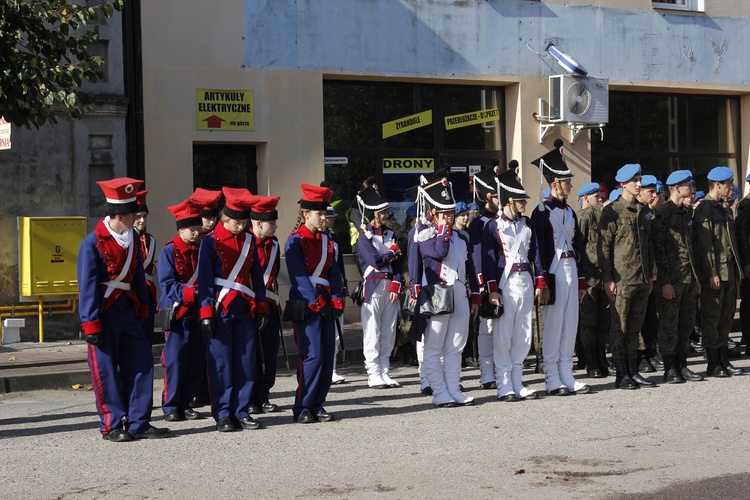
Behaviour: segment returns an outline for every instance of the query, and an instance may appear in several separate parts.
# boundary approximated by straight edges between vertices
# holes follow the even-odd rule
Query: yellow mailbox
[[[37,296],[74,295],[78,293],[77,270],[77,258],[80,244],[87,233],[86,217],[74,216],[65,217],[19,217],[21,294],[25,297]]]

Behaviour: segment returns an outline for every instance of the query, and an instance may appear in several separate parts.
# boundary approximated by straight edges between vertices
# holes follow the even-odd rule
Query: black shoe
[[[684,380],[692,382],[699,381],[703,381],[704,377],[701,375],[690,370],[687,366],[683,366],[680,370],[680,374]]]
[[[729,375],[740,375],[744,373],[744,369],[735,367],[728,361],[728,348],[725,346],[718,349],[718,359],[719,363],[725,370]]]
[[[184,415],[185,419],[190,420],[198,420],[203,418],[203,416],[197,411],[191,408],[186,408],[184,411]]]
[[[665,371],[664,376],[664,382],[670,384],[675,384],[684,383],[685,379],[681,375],[676,369],[673,365],[672,367]]]
[[[497,389],[497,385],[495,381],[490,381],[492,382],[486,382],[481,384],[481,387],[484,389]]]
[[[220,432],[231,432],[235,431],[235,427],[234,423],[231,418],[223,417],[225,418],[220,418],[217,422],[216,426],[216,430]]]
[[[583,387],[576,391],[570,391],[572,395],[573,394],[588,394],[592,392],[591,386],[587,385],[589,384],[584,384],[584,386]]]
[[[431,387],[429,386],[426,387],[420,390],[420,392],[425,395],[429,396],[433,395],[433,391]]]
[[[472,357],[466,357],[468,358],[464,358],[464,360],[466,367],[474,368],[478,368],[478,362]]]
[[[454,401],[449,401],[449,402],[438,404],[437,406],[441,408],[451,408],[456,407],[459,405]]]
[[[503,396],[499,396],[498,399],[503,402],[515,402],[519,401],[519,400],[515,393],[510,393]]]
[[[164,413],[164,421],[171,422],[184,421],[186,418],[182,411],[176,410],[171,410]]]
[[[615,384],[615,388],[627,390],[632,390],[639,389],[640,386],[634,382],[632,378],[626,374],[621,377],[618,375],[616,375]]]
[[[242,428],[248,430],[255,430],[261,428],[261,423],[249,416],[248,416],[237,419],[237,420]]]
[[[565,387],[560,387],[562,388],[555,389],[551,391],[547,391],[549,395],[556,396],[566,396],[570,394],[569,388]]]
[[[263,413],[270,413],[277,412],[279,408],[277,404],[271,403],[269,401],[265,401],[261,406]]]
[[[334,421],[335,419],[334,415],[331,413],[324,411],[326,410],[320,410],[315,416],[316,421],[323,422],[327,422]]]
[[[122,428],[117,428],[109,431],[108,434],[102,436],[103,439],[113,442],[126,442],[133,441],[134,437]]]
[[[210,405],[210,399],[206,397],[199,397],[197,396],[193,398],[189,404],[190,408],[198,408]]]
[[[258,414],[262,414],[263,412],[260,406],[256,404],[251,404],[248,408],[248,413],[252,415]]]
[[[606,377],[604,376],[599,368],[594,368],[590,370],[589,369],[587,374],[589,378],[602,378]]]
[[[655,383],[642,377],[639,372],[640,368],[639,363],[637,358],[631,358],[627,360],[628,364],[629,371],[628,372],[632,381],[642,387],[654,387],[657,385]],[[647,360],[644,358],[641,363],[642,366],[644,361],[648,364]]]
[[[156,439],[163,438],[167,437],[170,431],[168,428],[159,428],[149,425],[147,429],[139,433],[134,433],[132,438],[139,439]]]
[[[312,413],[309,410],[305,409],[300,412],[300,414],[293,417],[295,422],[304,424],[313,423],[316,421]]]

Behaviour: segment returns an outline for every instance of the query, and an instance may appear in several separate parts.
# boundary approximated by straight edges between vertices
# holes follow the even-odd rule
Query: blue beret
[[[738,199],[739,198],[740,190],[739,186],[736,184],[734,184],[734,194],[726,201],[734,201]]]
[[[600,191],[600,187],[598,183],[592,183],[594,182],[583,185],[578,191],[578,197],[580,197],[596,193]]]
[[[750,182],[750,172],[746,178],[746,181],[749,182]]]
[[[733,180],[734,177],[733,172],[731,169],[725,166],[717,166],[712,169],[709,172],[707,177],[709,181],[719,182],[723,182],[729,180]]]
[[[666,183],[667,186],[672,186],[686,182],[692,180],[692,173],[688,170],[678,170],[671,173],[668,177]]]
[[[658,181],[656,177],[652,175],[643,175],[641,178],[641,187],[656,187]],[[626,181],[622,181],[620,182],[624,182]]]
[[[549,197],[551,193],[551,189],[549,188],[545,188],[542,193],[542,197],[546,199],[547,198]]]
[[[464,202],[457,202],[456,204],[456,208],[455,213],[458,214],[469,211],[470,209],[468,205]]]
[[[612,190],[608,199],[612,202],[616,201],[621,195],[622,193],[622,188],[617,188]]]
[[[641,174],[641,166],[638,164],[626,164],[617,171],[616,175],[615,180],[620,183],[624,183],[630,181],[634,177]]]
[[[473,211],[479,211],[479,207],[477,203],[474,201],[469,205],[469,209]]]
[[[407,216],[416,217],[417,213],[417,206],[415,203],[407,208],[406,213]]]
[[[695,194],[695,196],[694,201],[698,201],[704,198],[705,197],[705,193],[702,191],[697,191]]]
[[[659,194],[663,193],[664,191],[664,184],[660,181],[657,180],[656,187],[656,193]]]

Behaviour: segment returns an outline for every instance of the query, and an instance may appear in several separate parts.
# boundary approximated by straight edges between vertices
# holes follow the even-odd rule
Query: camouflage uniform
[[[637,353],[639,333],[643,323],[647,306],[649,282],[653,274],[652,256],[650,249],[650,226],[643,204],[636,202],[629,204],[623,197],[603,208],[599,226],[600,236],[598,248],[598,257],[603,283],[615,281],[618,295],[611,302],[610,346],[616,363],[627,359],[629,364],[635,363],[635,372],[630,375],[637,375]]]
[[[598,206],[592,206],[578,211],[578,220],[584,251],[581,257],[581,264],[584,270],[587,286],[585,295],[580,305],[579,322],[579,329],[587,363],[587,369],[589,376],[596,377],[595,371],[599,372],[598,376],[607,375],[606,348],[610,320],[609,299],[603,289],[602,284],[602,272],[598,265],[597,249],[599,237],[598,229],[602,208]]]
[[[698,276],[702,286],[701,297],[701,324],[703,332],[703,345],[706,350],[716,350],[727,346],[728,335],[731,329],[736,305],[736,281],[741,275],[737,257],[734,233],[731,220],[724,205],[708,195],[695,211],[693,232]],[[709,279],[717,275],[721,282],[719,290],[712,290],[709,285]]]
[[[744,267],[750,265],[750,194],[741,200],[737,206],[737,215],[735,221],[735,230],[737,245],[736,249],[738,254],[740,267],[744,270]],[[742,343],[747,346],[745,354],[750,354],[750,279],[743,279],[739,292],[741,301],[739,309],[742,334]]]
[[[662,297],[660,301],[658,342],[665,364],[665,374],[673,366],[679,371],[686,366],[686,359],[690,351],[690,334],[695,326],[696,296],[696,273],[693,246],[693,227],[692,212],[689,207],[677,205],[669,199],[659,210],[654,233],[654,258],[657,268],[657,287],[661,288],[665,285],[671,285],[674,290],[674,299],[666,300]]]

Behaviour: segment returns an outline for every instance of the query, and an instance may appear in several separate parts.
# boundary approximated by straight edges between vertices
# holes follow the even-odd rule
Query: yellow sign
[[[432,123],[432,110],[427,111],[404,117],[393,121],[387,122],[382,124],[382,137],[383,139],[416,129],[433,124]]]
[[[254,113],[253,94],[251,90],[234,90],[196,89],[196,113],[198,130],[226,130],[233,131],[254,129]]]
[[[445,129],[448,130],[493,121],[499,120],[500,117],[498,108],[491,108],[457,115],[447,116],[445,118]]]
[[[434,158],[383,158],[383,173],[397,174],[402,173],[422,173],[434,171]]]

